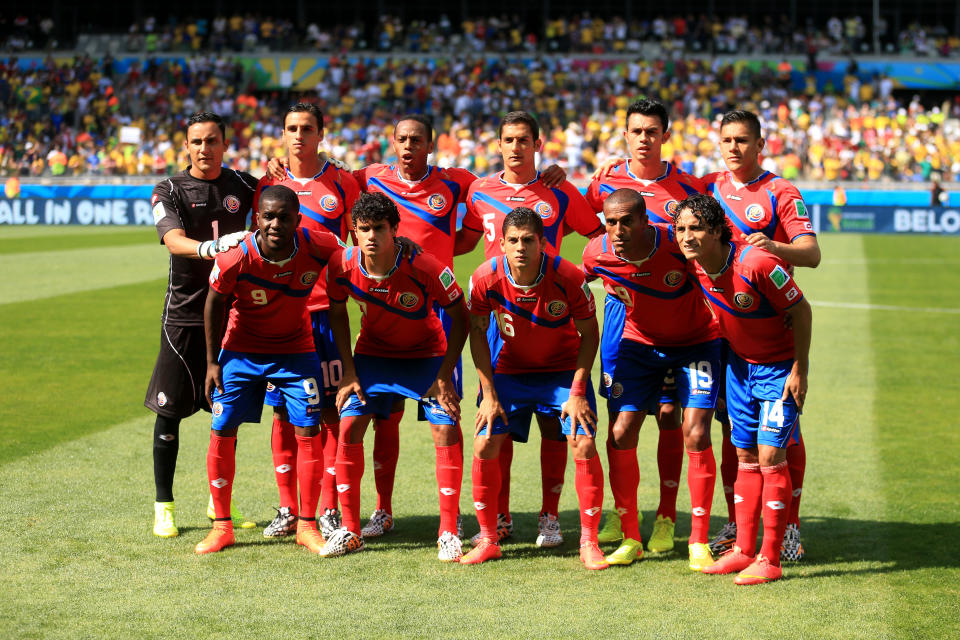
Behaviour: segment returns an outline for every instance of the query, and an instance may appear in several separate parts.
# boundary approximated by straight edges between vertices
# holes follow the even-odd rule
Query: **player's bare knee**
[[[766,445],[762,445],[758,448],[758,452],[757,456],[759,464],[763,467],[768,466],[774,466],[786,460],[786,448],[780,448]]]
[[[283,421],[288,422],[289,418],[287,410],[285,406],[275,406],[274,409],[274,415]]]
[[[319,434],[320,429],[318,425],[316,426],[304,426],[306,427],[295,426],[294,431],[297,436],[306,437],[313,437]]]
[[[457,425],[431,425],[433,439],[436,446],[448,446],[456,444],[460,441],[460,431]]]
[[[736,448],[738,462],[748,464],[757,464],[759,461],[758,451],[756,448],[752,449],[746,449],[738,447]]]
[[[494,459],[498,457],[504,438],[502,434],[498,434],[488,438],[484,435],[476,437],[474,443],[474,453],[476,457],[482,460]]]
[[[571,436],[567,438],[575,459],[589,459],[597,455],[597,451],[594,439],[586,436],[581,435],[575,438]]]
[[[678,409],[677,405],[673,403],[665,403],[659,405],[658,409],[657,418],[658,427],[662,430],[676,429],[680,427],[680,419],[681,413]]]

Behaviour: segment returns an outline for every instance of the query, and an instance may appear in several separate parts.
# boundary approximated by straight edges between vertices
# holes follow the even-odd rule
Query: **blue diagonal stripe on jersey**
[[[673,291],[662,291],[646,287],[621,276],[603,267],[598,267],[593,270],[598,274],[602,275],[627,288],[649,296],[668,300],[681,298],[684,295],[692,291],[692,287],[689,277],[686,278],[684,285]]]
[[[300,213],[305,216],[313,220],[339,237],[340,225],[340,220],[328,218],[304,205],[300,204]]]
[[[312,287],[304,289],[299,289],[291,287],[285,284],[275,282],[244,273],[237,275],[237,281],[246,281],[266,289],[271,289],[292,297],[307,297],[311,291]]]
[[[420,307],[415,311],[406,311],[389,305],[382,300],[364,291],[345,278],[339,276],[336,280],[337,283],[349,289],[355,296],[366,302],[373,304],[402,317],[413,320],[423,319],[427,317],[429,309],[427,302],[426,288],[421,283],[414,281],[421,290],[423,295]]]
[[[385,193],[389,197],[399,206],[403,207],[440,231],[449,234],[449,222],[447,218],[449,211],[443,216],[437,216],[419,207],[389,188],[379,178],[370,178],[369,183]]]
[[[461,188],[460,184],[454,181],[441,179],[441,180],[447,187],[450,191],[452,195],[452,204],[458,204],[461,198]]]
[[[759,308],[753,312],[746,312],[732,308],[722,300],[713,295],[705,288],[700,284],[704,294],[711,304],[715,304],[720,308],[737,317],[751,319],[760,319],[774,317],[778,315],[764,298]]]
[[[504,214],[508,214],[512,209],[511,207],[484,193],[477,191],[475,191],[473,195],[473,200],[479,200],[491,206]]]
[[[541,326],[549,328],[556,328],[561,327],[568,323],[570,320],[568,315],[558,320],[548,320],[537,316],[531,312],[515,305],[498,292],[489,289],[486,296],[496,301],[503,307],[513,314],[526,319],[532,323]]]

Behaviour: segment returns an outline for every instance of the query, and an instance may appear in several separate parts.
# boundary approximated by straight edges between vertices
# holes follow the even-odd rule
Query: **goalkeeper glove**
[[[204,241],[199,244],[197,250],[198,257],[212,259],[219,253],[226,252],[231,248],[236,246],[245,238],[249,231],[241,231],[224,235],[213,241]]]

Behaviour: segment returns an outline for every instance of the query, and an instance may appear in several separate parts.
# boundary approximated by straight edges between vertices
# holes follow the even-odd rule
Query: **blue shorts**
[[[762,364],[751,364],[728,349],[726,372],[726,390],[727,410],[732,426],[731,441],[738,448],[750,449],[762,445],[783,448],[787,446],[798,426],[799,414],[793,396],[781,401],[786,380],[792,368],[793,360]]]
[[[396,400],[408,398],[418,401],[423,408],[427,421],[432,424],[441,425],[453,425],[457,422],[434,400],[422,399],[433,383],[442,363],[444,357],[412,358],[387,358],[355,353],[354,362],[358,378],[366,399],[366,404],[362,404],[356,395],[352,395],[340,413],[340,417],[372,415],[384,419],[389,418],[392,407]]]
[[[232,429],[244,422],[259,422],[267,382],[272,383],[283,396],[288,410],[290,424],[301,427],[316,426],[320,421],[322,391],[318,385],[320,362],[316,353],[289,354],[271,354],[241,353],[223,350],[218,357],[222,370],[223,393],[214,391],[212,395],[212,430]]]
[[[315,349],[320,361],[320,368],[321,378],[317,380],[322,383],[322,393],[321,404],[322,408],[335,408],[338,385],[342,376],[342,362],[330,327],[327,310],[318,310],[310,313]],[[268,383],[266,389],[264,404],[275,407],[285,407],[284,397],[276,388],[274,384]]]
[[[487,340],[491,356],[492,369],[495,371],[499,355],[504,345],[494,313],[491,313],[487,333]],[[511,429],[516,428],[516,433],[528,433],[534,411],[531,407],[531,409],[520,412],[515,416],[510,416],[511,424]],[[479,407],[480,395],[478,392],[477,402]],[[525,442],[528,440],[525,438],[517,441]],[[515,441],[518,438],[514,436]]]
[[[462,385],[463,360],[461,355],[458,360],[453,372],[452,379],[454,387],[459,397],[463,398],[463,383]],[[452,318],[449,312],[437,303],[435,301],[434,309],[442,323],[445,334],[449,339],[452,322]],[[418,421],[423,421],[428,420],[425,414],[425,410],[423,405],[418,405]]]
[[[508,425],[497,417],[492,428],[492,434],[510,433],[513,440],[526,443],[529,435],[530,419],[533,412],[544,415],[559,418],[563,408],[569,397],[575,371],[563,371],[526,374],[494,374],[493,382],[498,398],[508,417]],[[571,419],[567,417],[561,421],[562,433],[569,436],[574,433],[574,426]],[[587,399],[590,407],[596,414],[596,399],[589,379],[587,385]],[[576,427],[576,434],[595,436],[595,432],[588,432],[579,423]],[[485,427],[479,435],[487,433]]]
[[[608,406],[613,413],[624,411],[648,411],[661,396],[665,377],[671,368],[676,379],[676,396],[683,407],[711,409],[715,407],[718,390],[718,382],[716,373],[720,371],[720,339],[683,347],[655,347],[630,340],[622,340],[617,358],[617,367],[611,384]]]

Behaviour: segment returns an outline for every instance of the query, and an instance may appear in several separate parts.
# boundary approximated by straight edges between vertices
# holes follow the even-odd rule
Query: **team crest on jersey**
[[[335,211],[338,205],[337,197],[329,194],[321,197],[319,204],[322,209],[327,212],[331,212]]]
[[[675,270],[671,270],[665,274],[663,280],[666,285],[671,287],[675,287],[679,285],[683,280],[684,276],[682,272]]]
[[[555,300],[550,302],[547,306],[547,310],[550,315],[555,317],[559,317],[563,315],[567,308],[567,304],[560,300]]]
[[[603,386],[609,388],[612,384],[612,376],[606,372],[602,372],[602,380]]]
[[[404,292],[398,297],[398,301],[401,306],[405,308],[412,308],[416,306],[419,302],[419,298],[416,294],[409,292]]]
[[[745,214],[746,219],[751,222],[759,222],[764,218],[765,212],[762,206],[758,204],[752,204],[747,207]]]
[[[534,210],[541,218],[545,219],[549,218],[552,214],[552,209],[548,203],[540,201],[534,206]]]
[[[753,297],[748,294],[743,292],[735,293],[734,301],[737,306],[742,309],[749,309],[753,305],[754,301]]]
[[[231,213],[235,213],[239,211],[241,204],[239,198],[233,195],[229,195],[224,198],[223,203],[224,208]]]
[[[308,271],[301,274],[300,279],[301,284],[305,286],[309,286],[314,284],[317,280],[318,276],[318,272],[314,271]]]
[[[669,200],[664,206],[664,210],[667,215],[673,216],[676,212],[678,204],[677,200]]]
[[[157,395],[157,402],[158,406],[162,407],[166,405],[167,403],[167,398],[164,392],[159,392]]]
[[[618,382],[613,384],[610,393],[613,398],[619,398],[622,394],[624,390],[623,385]]]
[[[446,205],[446,200],[441,194],[437,193],[429,196],[427,200],[427,204],[432,210],[439,211],[443,210]]]
[[[223,405],[219,402],[215,402],[212,407],[212,412],[214,416],[218,417],[222,415],[223,411]]]

